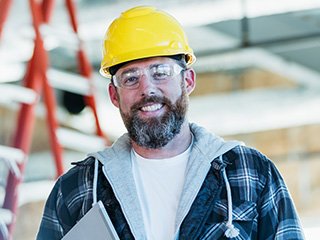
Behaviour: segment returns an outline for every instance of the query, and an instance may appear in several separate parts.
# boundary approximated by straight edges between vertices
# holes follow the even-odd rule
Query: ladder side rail
[[[43,20],[44,23],[48,23],[50,20],[53,13],[55,2],[54,0],[43,0],[42,5],[42,10],[41,8],[42,12]]]
[[[43,80],[43,92],[44,102],[46,107],[47,119],[47,125],[48,129],[51,148],[53,154],[56,167],[56,178],[63,174],[64,171],[62,155],[63,150],[58,140],[57,136],[57,132],[58,124],[56,116],[56,103],[55,98],[54,91],[48,81],[47,72],[49,64],[48,55],[47,51],[42,47],[42,59],[44,63],[41,67],[41,69]],[[43,0],[41,5],[36,5],[36,2],[33,0],[31,2],[31,7],[33,11],[34,21],[35,21],[34,26],[37,33],[38,38],[43,42],[42,37],[40,31],[40,24],[44,23],[48,23],[50,19],[53,12],[54,0]]]
[[[35,112],[35,108],[36,102],[33,104],[28,104],[22,103],[18,114],[16,127],[13,139],[13,147],[21,149],[27,155],[28,155],[32,139],[32,135],[35,117],[34,118]],[[39,44],[35,44],[33,56],[28,64],[26,73],[23,82],[24,86],[28,88],[33,89],[40,96],[42,88],[41,74],[37,70],[37,66],[40,66],[41,63],[38,58],[39,53]],[[11,183],[9,188],[6,192],[6,198],[4,204],[10,209],[12,204],[10,204],[12,197],[10,197],[11,188],[17,185]],[[24,164],[19,164],[20,171]]]
[[[0,3],[0,38],[2,33],[2,32],[4,28],[5,22],[7,19],[11,5],[12,5],[12,0],[1,0]]]
[[[32,140],[32,134],[34,126],[35,120],[35,108],[36,104],[26,104],[22,103],[19,111],[18,116],[17,122],[13,140],[13,147],[23,150],[27,155],[29,152]],[[3,208],[10,209],[13,213],[16,217],[18,198],[18,187],[22,181],[22,177],[17,178],[14,173],[10,172],[9,173],[6,186],[5,200],[4,198]],[[41,75],[36,69],[34,65],[41,64],[37,62],[38,47],[35,47],[34,54],[30,64],[26,75],[25,82],[26,86],[32,89],[40,95],[42,87],[42,82]],[[16,221],[15,216],[13,221],[8,227],[9,235],[12,236],[13,229]],[[23,176],[26,162],[18,164],[21,176]]]
[[[85,53],[83,48],[83,44],[80,38],[78,30],[78,24],[76,16],[76,8],[73,0],[65,0],[66,5],[69,15],[72,28],[74,32],[78,37],[79,41],[79,46],[77,55],[79,70],[80,70],[80,74],[86,77],[89,81],[91,94],[85,96],[85,100],[87,104],[91,109],[93,113],[95,120],[96,130],[96,134],[104,138],[106,142],[106,145],[111,145],[110,141],[107,136],[103,133],[99,119],[94,94],[93,94],[95,90],[93,85],[92,82],[91,75],[92,77],[92,67]]]
[[[47,123],[51,147],[55,162],[56,168],[56,178],[63,174],[64,170],[63,161],[62,157],[63,153],[62,147],[59,142],[57,135],[58,124],[56,116],[56,102],[53,88],[49,85],[47,77],[44,74],[44,96],[44,101],[46,106],[47,114]]]
[[[24,81],[25,86],[34,90],[40,97],[43,86],[43,70],[46,65],[44,53],[45,51],[43,41],[40,34],[39,27],[42,17],[38,8],[41,6],[33,0],[29,0],[35,34],[35,39],[34,52],[28,66]],[[22,104],[19,112],[16,130],[13,142],[13,147],[18,148],[25,152],[27,154],[29,153],[32,140],[32,136],[35,120],[35,108],[36,104]],[[12,172],[9,172],[7,181],[6,190],[3,208],[8,209],[13,213],[13,220],[8,226],[9,238],[12,238],[13,231],[15,226],[18,207],[18,187],[22,181],[22,177],[17,178]],[[26,160],[22,163],[18,164],[21,176],[23,176],[26,163]]]

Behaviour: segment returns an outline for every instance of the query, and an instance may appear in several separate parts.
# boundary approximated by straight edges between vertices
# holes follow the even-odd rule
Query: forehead
[[[120,72],[128,69],[135,68],[142,68],[147,67],[154,64],[170,63],[174,63],[176,61],[171,58],[167,57],[150,57],[152,58],[147,58],[139,60],[132,61],[122,66],[119,70]]]

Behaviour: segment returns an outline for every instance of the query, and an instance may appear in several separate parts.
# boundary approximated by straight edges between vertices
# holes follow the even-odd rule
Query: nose
[[[139,84],[139,88],[141,93],[141,96],[148,96],[155,95],[157,93],[158,89],[157,85],[152,81],[151,77],[146,74],[144,75],[143,75],[141,79]]]

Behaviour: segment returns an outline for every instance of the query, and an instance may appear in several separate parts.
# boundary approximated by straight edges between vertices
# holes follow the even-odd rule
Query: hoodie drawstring
[[[93,205],[97,203],[97,190],[98,174],[98,167],[99,163],[97,159],[95,159],[94,173],[93,184],[93,202],[92,206]]]
[[[239,234],[239,229],[235,227],[234,226],[232,222],[233,221],[232,210],[233,209],[232,204],[232,197],[230,185],[227,176],[225,168],[223,170],[223,176],[225,183],[227,192],[228,212],[228,219],[226,225],[227,229],[225,232],[225,236],[228,238],[233,238],[238,236]],[[97,159],[95,159],[94,173],[93,184],[93,205],[97,203],[97,191],[98,173],[98,167],[99,163]],[[222,156],[221,154],[219,158],[222,163]]]
[[[238,236],[239,234],[239,229],[235,227],[234,226],[232,222],[233,221],[232,210],[233,209],[232,204],[232,197],[230,185],[228,180],[225,168],[223,170],[223,177],[225,182],[227,193],[228,211],[228,220],[226,224],[227,229],[225,232],[225,236],[228,238],[233,238]],[[222,163],[222,156],[221,154],[219,158]]]

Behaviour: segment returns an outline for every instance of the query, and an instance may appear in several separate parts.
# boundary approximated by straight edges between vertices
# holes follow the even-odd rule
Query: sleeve
[[[295,207],[289,192],[282,177],[277,169],[273,163],[270,160],[269,163],[266,184],[262,192],[260,203],[260,210],[258,226],[258,239],[268,239],[287,240],[296,239],[294,240],[304,239],[304,235],[301,226]]]
[[[61,188],[61,177],[56,183],[49,196],[45,205],[44,212],[42,218],[36,240],[54,240],[61,239],[64,235],[67,229],[66,229],[72,219],[71,218],[69,212],[62,195]]]

